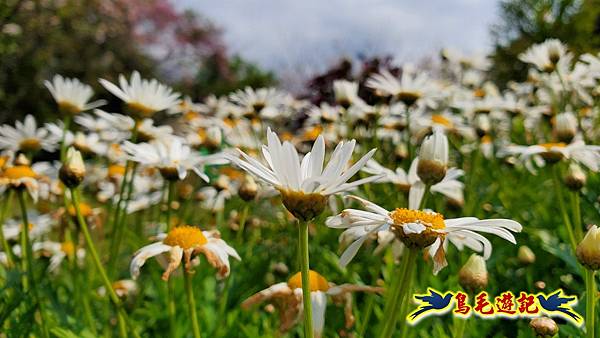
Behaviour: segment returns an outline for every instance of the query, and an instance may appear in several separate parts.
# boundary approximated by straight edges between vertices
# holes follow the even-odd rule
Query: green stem
[[[577,242],[574,235],[573,230],[567,210],[564,201],[561,183],[559,169],[558,165],[554,163],[553,168],[553,175],[554,185],[556,196],[557,201],[558,199],[559,206],[563,219],[565,225],[568,233],[569,241],[573,250],[575,250],[577,246]]]
[[[167,282],[167,309],[169,320],[169,325],[170,333],[171,337],[177,337],[176,326],[176,312],[175,295],[173,282],[170,278]],[[173,201],[174,197],[175,185],[175,181],[168,181],[164,189],[166,189],[165,193],[167,196],[166,208],[165,215],[165,219],[167,232],[171,231],[171,205]]]
[[[581,217],[580,199],[579,192],[574,190],[571,194],[571,204],[573,212],[574,228],[574,233],[577,244],[583,239],[582,216]]]
[[[407,104],[405,107],[406,117],[406,127],[405,131],[407,136],[406,135],[407,157],[408,161],[407,162],[410,166],[410,164],[412,160],[412,151],[411,138],[410,117],[410,108]]]
[[[114,290],[106,272],[101,262],[90,233],[86,222],[80,211],[79,202],[79,192],[74,188],[70,188],[72,198],[72,202],[74,207],[79,225],[83,233],[85,241],[95,266],[99,274],[110,299],[116,310],[119,323],[119,330],[121,337],[128,337],[125,325],[128,325],[135,338],[139,337],[132,326],[124,310],[123,310],[121,302]]]
[[[23,272],[27,272],[30,285],[36,303],[37,303],[40,316],[40,323],[42,330],[42,336],[48,338],[49,336],[49,332],[46,323],[43,304],[40,298],[35,279],[34,272],[32,247],[29,238],[29,224],[25,199],[25,193],[23,189],[18,189],[17,194],[22,215],[23,228],[21,232],[22,236],[22,250],[23,262],[27,262],[23,264],[24,269]]]
[[[429,195],[430,185],[426,185],[425,188],[422,200],[421,201],[419,206],[419,210],[423,210],[426,207]]]
[[[60,159],[62,163],[64,163],[66,152],[66,146],[65,141],[67,132],[69,131],[71,122],[71,115],[66,115],[63,121],[63,133],[61,137],[60,148]]]
[[[11,269],[14,265],[14,259],[12,250],[8,242],[4,236],[4,231],[0,226],[0,240],[2,243],[3,249],[6,254],[7,260],[7,266]],[[12,204],[12,196],[13,192],[11,188],[8,192],[8,196],[4,199],[4,203],[0,212],[0,224],[4,224],[5,219],[9,208],[11,208]]]
[[[171,230],[171,214],[172,204],[174,200],[175,186],[176,182],[174,181],[168,181],[168,184],[166,188],[167,190],[167,201],[165,215],[167,232]]]
[[[189,315],[192,323],[192,330],[194,338],[199,338],[201,337],[199,325],[197,316],[195,300],[193,292],[192,279],[193,274],[188,271],[186,267],[184,267],[184,281],[186,292],[189,311]]]
[[[458,338],[462,338],[464,337],[464,333],[467,325],[468,317],[463,318],[459,317],[455,317],[453,331],[453,337]],[[467,300],[469,301],[472,297],[472,293],[468,291],[467,296]]]
[[[114,236],[112,240],[108,267],[111,272],[115,270],[114,265],[116,264],[117,258],[119,254],[124,230],[124,223],[127,218],[127,209],[133,193],[135,176],[137,165],[135,161],[132,166],[131,177],[128,181],[125,190],[127,190],[127,194],[124,203],[123,207],[121,209],[121,199],[117,206],[118,211],[117,216],[114,225]]]
[[[309,243],[308,245],[309,238],[308,229],[309,225],[307,221],[299,221],[299,236],[301,268],[303,298],[304,318],[304,328],[305,338],[313,338],[314,336],[312,317],[312,309],[310,289],[309,266]]]
[[[247,218],[249,210],[249,202],[246,202],[242,210],[242,212],[239,219],[239,227],[238,232],[236,236],[236,242],[240,242],[243,237],[244,232]]]
[[[411,287],[412,275],[415,266],[415,262],[418,252],[417,250],[411,249],[409,252],[402,255],[402,260],[400,264],[400,272],[397,276],[393,276],[392,287],[387,289],[387,300],[384,309],[384,317],[385,322],[380,334],[379,337],[387,338],[391,337],[394,332],[399,315],[401,306],[406,300]]]
[[[595,338],[595,333],[594,335],[595,327],[595,300],[597,292],[595,282],[595,271],[587,269],[585,271],[586,297],[586,332],[588,338]]]

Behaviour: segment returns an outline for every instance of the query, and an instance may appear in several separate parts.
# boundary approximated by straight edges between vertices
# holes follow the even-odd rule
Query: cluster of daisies
[[[198,103],[155,80],[144,79],[137,71],[114,82],[100,78],[100,85],[123,104],[119,112],[105,111],[106,100],[91,101],[94,94],[90,86],[59,75],[44,83],[57,105],[63,121],[41,124],[32,116],[0,128],[2,216],[0,263],[9,270],[28,253],[24,239],[30,241],[34,260],[49,256],[48,272],[58,274],[65,260],[83,265],[92,248],[77,237],[83,221],[90,225],[97,246],[104,247],[109,270],[124,251],[122,236],[127,236],[129,214],[145,218],[141,231],[149,241],[135,252],[128,252],[131,279],[113,281],[99,290],[100,294],[114,293],[121,297],[136,293],[140,271],[150,257],[157,257],[164,266],[163,279],[168,282],[180,267],[189,275],[201,266],[201,256],[216,270],[217,279],[227,278],[231,270],[230,258],[244,260],[222,234],[232,219],[241,236],[255,209],[287,210],[290,227],[308,222],[323,226],[340,230],[342,250],[339,265],[346,268],[367,241],[375,242],[374,256],[389,248],[398,263],[420,251],[435,274],[448,265],[445,252],[467,248],[481,255],[481,265],[493,254],[491,236],[515,244],[523,225],[511,219],[478,219],[469,215],[449,219],[428,200],[437,199],[447,202],[447,208],[459,209],[465,204],[462,162],[456,158],[477,156],[499,160],[535,176],[540,170],[551,170],[575,192],[585,185],[586,173],[600,171],[600,146],[593,145],[598,136],[600,84],[600,56],[587,54],[575,58],[559,40],[548,40],[529,49],[518,58],[531,65],[526,82],[510,82],[504,91],[486,79],[490,62],[483,56],[467,56],[445,49],[437,72],[427,73],[405,64],[399,77],[383,69],[361,84],[343,79],[333,82],[334,101],[314,105],[275,88],[244,89],[222,97],[210,96]],[[308,252],[305,269],[239,302],[246,309],[261,302],[278,304],[281,331],[289,330],[308,312],[314,336],[323,335],[327,299],[344,306],[347,330],[354,324],[351,292],[385,293],[387,312],[398,313],[403,299],[387,281],[385,287],[354,284],[334,284],[308,267]],[[33,201],[25,215],[12,214],[13,195],[26,191]],[[580,220],[568,220],[569,240],[575,250],[585,231]],[[184,224],[188,212],[207,214],[214,222],[203,224]],[[359,94],[361,85],[374,94],[378,103],[368,104]],[[389,195],[378,199],[369,188],[383,185]],[[393,320],[381,330],[384,337],[396,328]],[[79,200],[73,186],[83,191],[84,201]],[[241,285],[250,292],[257,291],[254,285]],[[405,278],[410,268],[397,270]],[[386,209],[376,203],[396,204]],[[238,209],[241,202],[254,208]],[[410,283],[409,276],[396,284]]]

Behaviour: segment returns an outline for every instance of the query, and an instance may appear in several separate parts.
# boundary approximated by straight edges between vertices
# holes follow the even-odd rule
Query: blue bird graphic
[[[442,294],[430,288],[428,288],[429,295],[414,295],[415,299],[418,299],[422,303],[416,311],[409,315],[412,320],[413,320],[425,312],[432,310],[442,310],[446,308],[450,303],[452,299],[453,295],[451,292],[448,292],[442,296]]]
[[[562,306],[576,300],[576,297],[562,297],[562,290],[559,289],[555,292],[551,294],[547,297],[541,294],[537,295],[539,302],[543,309],[549,312],[560,312],[572,318],[576,321],[581,320],[581,316],[574,312],[572,310],[570,307],[564,307]]]

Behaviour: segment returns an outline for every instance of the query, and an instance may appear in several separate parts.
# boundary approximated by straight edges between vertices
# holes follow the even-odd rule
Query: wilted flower
[[[520,232],[522,227],[518,222],[506,219],[496,219],[480,220],[474,217],[465,217],[446,220],[442,214],[427,210],[415,210],[400,208],[390,211],[364,199],[354,196],[350,197],[361,203],[366,210],[346,209],[336,216],[329,217],[326,222],[327,227],[347,229],[358,227],[362,228],[364,235],[360,237],[346,249],[340,258],[340,265],[345,266],[350,262],[369,235],[381,231],[390,231],[409,248],[427,248],[434,261],[434,274],[447,265],[445,258],[444,243],[446,239],[461,249],[466,246],[478,252],[483,251],[484,260],[491,256],[492,247],[491,242],[477,232],[490,233],[496,235],[514,244],[517,242],[511,232]],[[410,205],[418,205],[420,201],[412,201]],[[421,199],[413,195],[413,199]]]
[[[321,338],[325,321],[325,313],[328,295],[336,304],[343,304],[344,310],[346,328],[351,328],[355,321],[352,309],[352,292],[359,292],[382,293],[384,288],[348,284],[336,285],[327,281],[323,276],[313,270],[309,270],[309,277],[310,289],[312,304],[312,316],[314,335]],[[254,305],[265,301],[274,303],[280,313],[280,332],[286,332],[290,329],[297,323],[303,312],[302,299],[302,283],[301,274],[299,271],[289,279],[287,283],[285,282],[275,284],[257,293],[245,300],[242,304],[242,308],[247,309]]]
[[[140,249],[135,253],[130,265],[130,271],[134,280],[138,277],[140,268],[144,265],[147,259],[159,255],[168,251],[169,257],[169,263],[162,277],[165,281],[169,279],[170,274],[180,266],[183,258],[185,261],[185,269],[191,272],[192,266],[192,258],[199,254],[203,254],[211,265],[217,269],[217,277],[221,278],[228,277],[230,270],[229,255],[240,261],[241,259],[236,251],[220,238],[220,234],[216,231],[203,231],[196,227],[185,225],[172,228],[167,234],[161,234],[158,236],[161,240]]]

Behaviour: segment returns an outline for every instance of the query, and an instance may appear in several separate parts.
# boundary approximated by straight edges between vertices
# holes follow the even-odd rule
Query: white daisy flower
[[[394,171],[383,166],[372,159],[368,161],[366,165],[361,171],[374,175],[381,175],[381,178],[373,183],[391,183],[399,187],[402,191],[409,192],[411,187],[421,183],[421,181],[417,174],[417,169],[420,157],[416,157],[411,164],[408,173],[400,166]],[[438,183],[435,184],[430,187],[430,193],[439,193],[460,204],[464,204],[464,184],[457,179],[464,175],[464,171],[456,168],[449,168],[446,173],[445,177]]]
[[[339,143],[332,154],[328,163],[324,167],[325,149],[324,137],[319,136],[312,147],[312,151],[306,154],[301,160],[294,146],[288,140],[282,144],[276,134],[269,128],[267,132],[268,144],[262,146],[262,153],[267,166],[237,149],[242,158],[229,156],[233,163],[279,190],[283,198],[283,202],[287,209],[298,218],[308,220],[321,213],[325,207],[327,196],[356,188],[357,186],[377,180],[379,176],[372,176],[347,183],[347,181],[359,171],[373,155],[376,149],[371,150],[353,165],[347,168],[356,144],[355,140]]]
[[[533,166],[533,161],[538,166],[542,166],[547,163],[550,164],[558,162],[562,160],[575,162],[582,165],[595,172],[600,171],[600,146],[592,145],[587,145],[581,140],[577,140],[569,144],[560,142],[556,143],[546,143],[528,146],[512,145],[507,146],[500,151],[498,155],[501,157],[513,155],[517,156],[521,163],[523,163],[527,169],[533,173],[537,172]]]
[[[43,150],[51,152],[57,148],[60,139],[57,139],[50,134],[47,129],[43,127],[39,128],[35,119],[32,115],[26,115],[24,122],[16,121],[14,127],[7,125],[0,126],[0,149],[6,150],[26,152],[35,152],[43,149]]]
[[[44,236],[50,232],[54,221],[51,215],[47,214],[41,214],[34,212],[28,212],[28,219],[29,223],[28,227],[30,239],[34,240]],[[19,219],[8,219],[2,227],[3,234],[5,239],[11,241],[17,241],[23,228],[23,222]]]
[[[225,164],[228,161],[220,154],[202,156],[193,151],[190,147],[184,144],[180,138],[173,136],[170,138],[165,138],[161,140],[156,140],[149,143],[142,143],[136,144],[129,142],[125,142],[123,149],[130,159],[143,165],[159,169],[164,178],[171,180],[182,180],[186,177],[189,170],[193,170],[199,177],[208,182],[208,177],[203,171],[205,165]]]
[[[104,87],[113,94],[118,97],[137,115],[143,117],[148,117],[159,111],[173,108],[179,104],[180,94],[173,91],[170,87],[158,82],[156,79],[149,80],[141,78],[139,72],[134,71],[129,82],[123,75],[119,75],[119,86],[116,85],[104,79],[99,80]]]
[[[163,280],[167,281],[171,273],[181,265],[182,259],[185,259],[185,266],[186,270],[190,270],[193,257],[199,254],[204,254],[210,265],[217,269],[217,277],[221,279],[229,275],[230,269],[229,256],[241,261],[241,259],[236,251],[220,238],[218,231],[203,231],[196,227],[186,225],[175,227],[166,234],[162,234],[158,236],[161,240],[140,249],[135,253],[130,265],[130,271],[131,275],[134,280],[139,276],[140,269],[145,263],[147,259],[168,252],[169,259],[169,263],[165,271],[162,276]]]
[[[348,284],[336,285],[328,281],[320,274],[310,269],[309,274],[310,289],[312,308],[312,316],[313,328],[315,337],[322,337],[325,320],[326,309],[328,298],[332,299],[335,304],[344,304],[344,312],[346,329],[350,329],[354,323],[354,319],[352,307],[352,298],[351,293],[356,292],[382,293],[384,288],[368,286]],[[253,295],[244,301],[241,305],[243,309],[247,309],[256,304],[267,302],[276,304],[280,313],[280,331],[284,333],[290,330],[299,320],[303,315],[302,284],[301,274],[299,271],[289,279],[288,282],[277,283]]]
[[[93,91],[90,86],[82,83],[77,78],[65,78],[60,75],[55,75],[52,80],[52,82],[45,80],[44,84],[48,89],[61,110],[70,114],[75,114],[96,108],[107,103],[103,100],[99,100],[92,102],[89,101],[93,95]]]
[[[264,88],[254,89],[250,87],[247,87],[242,90],[239,90],[229,96],[230,100],[244,109],[244,113],[247,117],[260,116],[272,118],[278,116],[278,108],[286,99],[286,94],[274,88]]]
[[[363,100],[358,96],[358,84],[359,83],[345,80],[335,80],[333,83],[333,90],[336,102],[342,107],[347,108],[355,104],[364,104]]]
[[[426,73],[416,73],[407,68],[402,71],[403,72],[399,80],[387,70],[383,70],[379,73],[372,76],[366,81],[366,86],[373,89],[377,95],[384,96],[391,96],[404,103],[408,106],[411,106],[420,99],[425,98],[432,93],[432,83]],[[435,108],[436,106],[435,101],[428,100],[428,105]]]
[[[522,227],[518,222],[506,219],[496,219],[480,220],[474,217],[465,217],[445,220],[442,214],[428,210],[420,210],[399,208],[389,211],[371,202],[356,196],[349,197],[360,202],[366,210],[346,209],[338,215],[330,217],[326,220],[326,225],[332,228],[348,229],[358,227],[364,231],[364,235],[360,237],[347,248],[340,258],[340,265],[345,266],[352,260],[369,235],[382,231],[390,231],[407,246],[416,248],[427,247],[434,262],[434,273],[438,272],[447,265],[445,258],[444,245],[446,238],[460,249],[466,246],[478,252],[482,252],[485,259],[490,257],[492,250],[492,243],[479,233],[488,233],[496,235],[514,244],[517,244],[512,232],[520,232]],[[423,195],[411,195],[411,206],[418,205]]]
[[[111,142],[112,143],[118,143],[128,138],[129,138],[132,129],[135,125],[135,121],[127,116],[119,114],[112,114],[99,109],[94,109],[94,116],[90,114],[82,114],[75,116],[74,121],[88,131],[99,135],[102,140]]]
[[[38,181],[40,177],[29,165],[14,165],[16,166],[9,167],[4,170],[0,176],[0,194],[4,193],[8,189],[18,189],[25,187],[27,191],[36,203],[39,195],[40,185]]]
[[[65,242],[42,241],[40,242],[36,242],[32,244],[32,252],[41,254],[41,255],[50,257],[50,263],[47,271],[52,272],[56,271],[65,258],[72,256],[76,256],[78,264],[82,264],[85,259],[85,250],[82,248],[76,248],[73,243],[69,241]]]
[[[548,39],[542,43],[533,45],[526,50],[526,51],[518,56],[521,61],[535,65],[540,71],[546,72],[550,72],[554,71],[559,60],[567,54],[566,46],[558,39]]]

